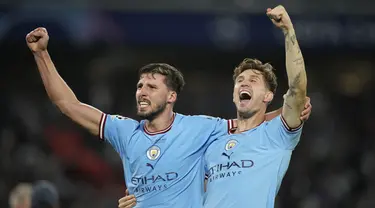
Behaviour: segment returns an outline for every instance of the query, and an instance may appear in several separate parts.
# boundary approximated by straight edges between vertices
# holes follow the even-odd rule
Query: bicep
[[[102,115],[101,111],[89,105],[80,102],[77,102],[73,103],[57,103],[57,105],[63,113],[75,122],[81,126],[85,128],[91,132],[92,134],[97,135],[99,134],[99,128]]]
[[[282,116],[289,128],[295,128],[301,125],[302,121],[300,119],[300,115],[304,108],[304,105],[306,97],[306,93],[301,91],[297,92],[293,89],[289,89],[287,93],[284,96],[284,102],[282,112]]]

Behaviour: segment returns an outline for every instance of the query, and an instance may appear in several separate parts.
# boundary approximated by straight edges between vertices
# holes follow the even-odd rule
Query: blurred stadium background
[[[278,93],[269,110],[274,110],[282,105],[282,95],[287,89],[282,35],[265,16],[266,8],[282,4],[286,7],[294,23],[307,66],[308,80],[308,95],[312,98],[313,112],[304,129],[302,139],[295,152],[277,199],[277,208],[344,208],[375,208],[375,108],[374,104],[375,30],[374,2],[364,0],[332,1],[284,0],[191,0],[187,1],[161,0],[105,0],[67,0],[63,1],[49,0],[0,0],[0,94],[1,98],[0,143],[0,207],[8,207],[8,193],[18,182],[31,182],[41,179],[51,180],[61,193],[62,208],[89,208],[117,207],[117,199],[123,195],[125,189],[121,161],[109,145],[102,143],[66,118],[49,102],[32,57],[24,41],[25,34],[39,26],[47,27],[50,35],[49,51],[60,73],[81,100],[109,113],[115,113],[136,118],[134,97],[138,69],[149,62],[167,62],[181,69],[186,77],[187,85],[176,106],[178,112],[188,114],[205,114],[230,118],[235,117],[235,109],[232,103],[232,73],[234,66],[246,57],[255,57],[275,65],[279,79]]]

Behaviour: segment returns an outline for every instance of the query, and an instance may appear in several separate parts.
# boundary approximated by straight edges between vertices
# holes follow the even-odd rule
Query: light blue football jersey
[[[210,143],[222,135],[226,135],[233,122],[227,120],[205,116],[187,116],[175,113],[173,122],[169,127],[162,131],[156,132],[150,132],[146,129],[144,120],[140,122],[132,119],[114,115],[107,115],[103,114],[99,133],[101,138],[109,142],[119,154],[123,163],[126,184],[130,194],[134,194],[137,199],[137,207],[158,208],[198,208],[203,206],[203,197],[204,167],[203,158],[204,152]]]
[[[293,129],[288,128],[282,117],[278,116],[270,121],[264,122],[257,127],[238,134],[229,134],[211,144],[205,153],[205,161],[207,184],[207,189],[204,199],[204,208],[273,208],[275,200],[277,194],[283,178],[288,168],[292,153],[300,139],[302,128],[302,124],[299,128]]]

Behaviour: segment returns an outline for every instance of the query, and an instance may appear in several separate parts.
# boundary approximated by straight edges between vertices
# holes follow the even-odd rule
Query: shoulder
[[[125,120],[129,119],[134,120],[132,119],[131,118],[116,114],[108,114],[108,116],[112,121],[117,120]]]
[[[266,126],[281,122],[281,115],[279,115],[273,118],[273,119],[266,121],[261,124],[264,126]]]
[[[225,119],[218,117],[209,116],[205,115],[188,115],[190,116],[185,116],[187,123],[191,123],[195,125],[195,126],[199,125],[200,127],[205,128],[213,127],[219,129],[225,129],[225,131],[229,132],[233,132],[236,130],[237,124],[237,120],[235,119]]]
[[[199,125],[203,127],[214,126],[220,125],[221,126],[227,126],[231,123],[230,122],[229,120],[218,117],[209,116],[205,115],[187,115],[189,116],[184,116],[184,120],[183,118],[184,123],[186,123],[191,124],[196,126]]]
[[[189,121],[206,122],[208,123],[213,122],[224,121],[228,121],[225,119],[221,119],[223,118],[216,117],[205,115],[184,115],[178,114],[181,115],[183,119]]]
[[[106,114],[108,115],[101,119],[105,123],[112,123],[116,125],[129,125],[138,126],[140,123],[138,121],[131,118],[120,115],[114,114]]]

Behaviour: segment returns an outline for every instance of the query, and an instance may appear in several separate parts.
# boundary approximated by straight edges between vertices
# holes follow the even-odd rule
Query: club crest
[[[225,146],[225,150],[227,151],[232,150],[236,145],[237,147],[237,143],[238,143],[236,140],[232,139],[228,141]]]
[[[160,155],[160,148],[157,146],[154,146],[150,147],[147,151],[147,157],[151,160],[156,160]]]

